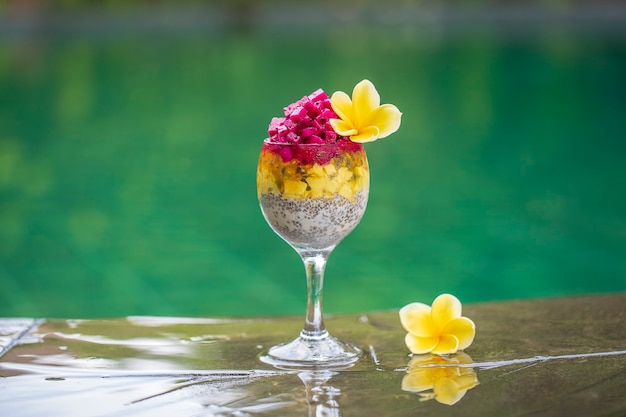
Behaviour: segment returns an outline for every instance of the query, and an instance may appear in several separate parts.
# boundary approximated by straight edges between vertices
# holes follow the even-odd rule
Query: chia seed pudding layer
[[[339,195],[335,195],[331,198],[287,198],[277,193],[267,193],[261,194],[259,199],[262,211],[266,219],[276,233],[293,246],[297,248],[314,249],[323,249],[336,245],[358,225],[366,209],[368,197],[368,188],[362,188],[356,195],[353,202]]]

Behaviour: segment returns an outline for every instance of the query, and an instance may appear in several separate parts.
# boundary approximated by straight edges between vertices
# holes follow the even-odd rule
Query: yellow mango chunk
[[[337,180],[342,183],[351,180],[353,176],[353,173],[345,167],[341,167],[338,171],[337,176]]]
[[[326,175],[325,170],[325,168],[320,165],[316,164],[315,164],[308,170],[307,174],[308,176],[323,177]]]
[[[307,183],[301,181],[289,180],[284,180],[284,190],[283,192],[286,197],[302,197],[306,191],[307,187]]]
[[[354,196],[354,194],[352,188],[349,183],[344,183],[339,190],[339,194],[345,198],[349,200],[353,200]]]
[[[324,166],[324,170],[325,174],[332,177],[332,176],[336,175],[337,171],[337,170],[334,164],[330,163],[329,163]]]
[[[330,179],[326,182],[325,189],[326,193],[330,196],[333,194],[337,193],[342,184],[340,181],[338,181],[336,177],[332,179]]]
[[[307,177],[307,183],[309,184],[311,196],[315,198],[323,196],[326,185],[328,183],[328,179],[325,177]]]
[[[368,171],[367,169],[362,166],[358,166],[354,168],[354,174],[357,176],[362,177],[367,175]]]

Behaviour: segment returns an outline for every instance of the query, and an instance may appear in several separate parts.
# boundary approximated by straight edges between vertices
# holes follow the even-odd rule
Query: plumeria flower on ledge
[[[420,354],[431,353],[439,355],[453,354],[470,346],[475,336],[475,326],[472,320],[462,316],[462,305],[457,298],[449,294],[442,294],[433,301],[432,307],[425,304],[416,302],[407,305],[399,311],[401,324],[408,333],[405,338],[406,345],[413,354]]]
[[[380,105],[380,97],[374,85],[368,80],[364,80],[355,85],[351,99],[346,93],[339,91],[334,93],[331,97],[331,104],[332,108],[340,119],[329,119],[330,124],[337,134],[348,137],[354,142],[364,143],[383,138],[397,131],[400,125],[402,114],[395,105],[389,104]]]

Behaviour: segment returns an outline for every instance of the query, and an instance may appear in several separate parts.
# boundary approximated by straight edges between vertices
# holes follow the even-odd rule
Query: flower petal
[[[402,114],[397,107],[391,104],[384,104],[384,105],[377,107],[370,115],[367,121],[368,125],[374,125],[378,127],[380,131],[378,138],[383,138],[397,131],[400,127]]]
[[[451,363],[451,358],[430,354],[425,354],[419,355],[413,354],[415,355],[411,355],[411,359],[408,364],[409,372],[422,367],[428,366],[430,370],[432,365],[439,365],[444,364],[446,365]]]
[[[459,385],[460,388],[464,390],[468,390],[476,387],[479,383],[476,373],[474,372],[472,368],[465,368],[470,370],[468,372],[463,374],[455,378],[455,382]]]
[[[470,346],[474,339],[475,335],[475,325],[473,321],[468,318],[464,317],[459,317],[449,322],[442,330],[442,334],[450,334],[455,336],[458,340],[459,344],[458,349],[461,350],[466,348]]]
[[[440,355],[448,354],[452,354],[457,352],[459,346],[459,342],[457,338],[453,335],[447,334],[443,334],[438,339],[438,343],[434,349],[432,349],[432,353]]]
[[[437,402],[448,405],[453,405],[457,403],[465,394],[467,390],[463,389],[457,384],[455,380],[451,379],[441,379],[436,381],[434,385],[433,390],[435,394],[435,398]]]
[[[341,91],[337,91],[331,95],[331,107],[340,118],[345,121],[353,121],[354,119],[353,105],[351,99],[346,93]]]
[[[350,140],[354,142],[361,143],[371,142],[376,140],[379,136],[379,128],[376,126],[367,126],[367,127],[359,129],[358,133],[350,136]]]
[[[410,333],[405,336],[405,342],[408,348],[412,353],[417,354],[421,354],[431,352],[434,348],[438,346],[439,341],[439,337],[426,337],[416,336]]]
[[[334,131],[339,135],[349,137],[358,133],[358,132],[352,125],[345,121],[340,119],[330,119],[329,121]]]
[[[440,330],[444,328],[446,324],[452,320],[461,317],[462,306],[459,300],[451,294],[442,294],[433,301],[432,308],[432,314],[433,320]]]
[[[380,97],[375,87],[369,80],[365,79],[360,82],[354,87],[352,95],[352,106],[355,118],[354,122],[357,128],[361,128],[363,123],[368,118],[370,113],[380,105]]]
[[[403,378],[401,386],[402,390],[410,392],[420,392],[428,390],[433,388],[434,382],[432,375],[429,368],[425,368],[414,371],[412,371],[405,375]]]
[[[415,302],[407,305],[400,309],[399,314],[401,323],[406,331],[417,336],[423,336],[427,337],[432,336],[438,336],[436,330],[433,325],[431,317],[431,307],[422,303]]]
[[[463,352],[459,352],[452,359],[456,362],[454,363],[465,364],[470,364],[474,363],[471,357],[467,354]],[[472,368],[466,367],[463,368],[463,369],[472,371]]]

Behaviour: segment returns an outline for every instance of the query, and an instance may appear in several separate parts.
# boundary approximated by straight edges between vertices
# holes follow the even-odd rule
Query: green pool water
[[[63,34],[0,37],[0,316],[91,317],[134,315],[257,315],[304,314],[305,278],[299,258],[265,223],[256,200],[255,175],[258,153],[270,119],[289,103],[318,88],[348,91],[364,77],[374,81],[384,101],[396,104],[403,113],[402,127],[395,135],[367,146],[372,178],[369,208],[359,227],[336,248],[327,266],[324,305],[329,314],[398,308],[411,301],[431,302],[438,293],[451,292],[466,302],[626,291],[626,38],[621,34],[556,31],[508,34],[487,31],[441,34],[407,30],[348,27],[289,33],[266,30],[166,33]]]

